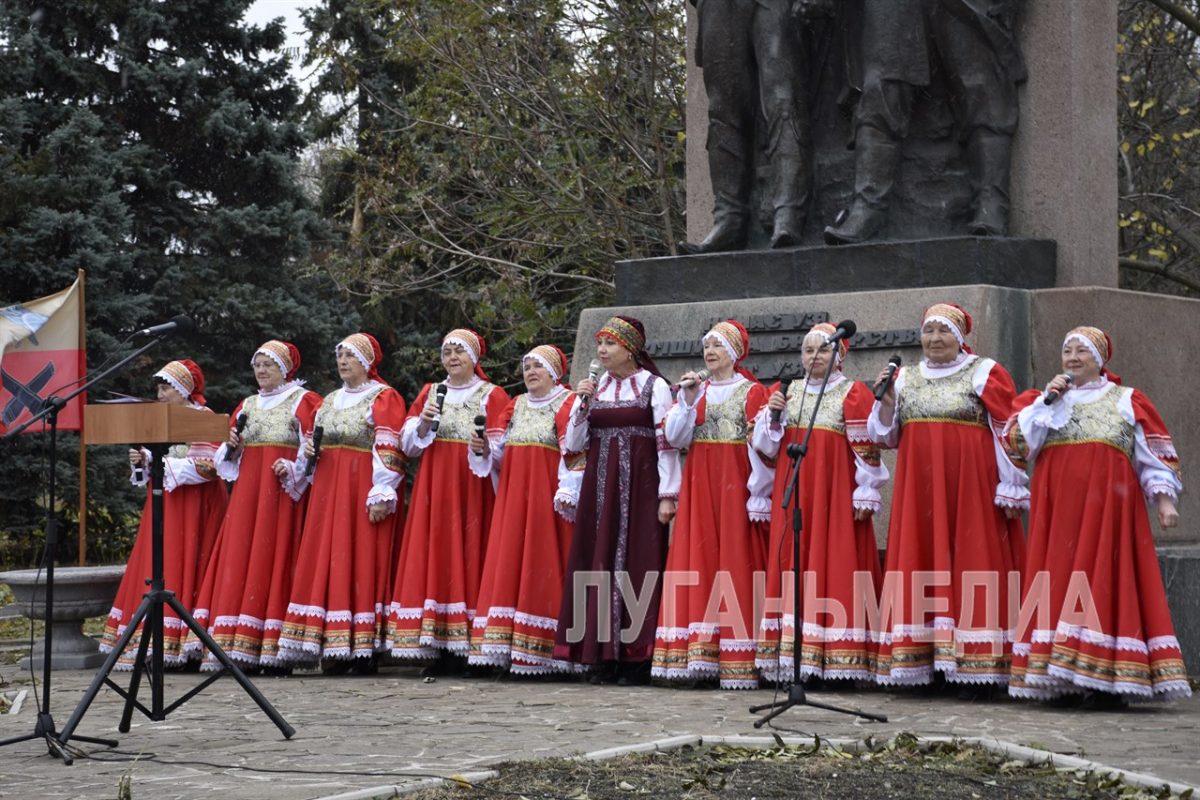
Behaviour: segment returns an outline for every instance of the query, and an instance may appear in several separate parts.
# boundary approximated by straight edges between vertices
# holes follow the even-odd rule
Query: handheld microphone
[[[448,388],[445,383],[439,383],[436,388],[435,393],[435,399],[438,415],[431,423],[430,429],[435,435],[438,431],[440,426],[440,417],[444,404]]]
[[[236,420],[235,431],[240,438],[248,422],[248,417],[246,413],[240,413]],[[227,448],[224,456],[224,460],[227,461],[231,460],[233,451]],[[239,445],[239,450],[242,445]]]
[[[878,385],[875,389],[874,396],[877,401],[881,401],[888,389],[892,384],[902,362],[902,357],[898,353],[889,358],[887,373],[883,382]]]
[[[194,324],[192,320],[185,315],[178,315],[168,322],[143,329],[136,332],[134,336],[164,336],[176,333],[186,333],[194,330]]]
[[[323,435],[323,426],[318,425],[313,428],[312,440],[314,451],[312,458],[308,461],[305,471],[306,477],[312,475],[319,457]]]
[[[484,414],[480,414],[475,416],[474,420],[475,432],[481,439],[485,439],[486,427],[486,418]]]
[[[776,425],[781,424],[783,409],[772,409],[770,415],[771,423]],[[780,390],[784,397],[786,402],[787,395],[790,388],[791,379],[782,379],[780,383]]]
[[[676,392],[682,389],[690,388],[706,380],[711,377],[711,372],[707,369],[701,369],[696,375],[695,381],[693,379],[683,380],[671,387],[672,392]]]
[[[1050,405],[1060,399],[1061,393],[1057,391],[1048,391],[1043,401],[1045,405]],[[1074,384],[1074,376],[1069,373],[1064,374],[1067,382],[1068,388]]]
[[[843,339],[847,339],[854,336],[857,331],[857,327],[854,321],[848,319],[839,322],[835,331],[830,337],[828,342],[831,346]]]
[[[594,383],[598,378],[602,367],[598,361],[592,360],[589,365],[589,372],[588,379]],[[586,409],[591,399],[590,395],[580,397],[580,403],[582,408]]]

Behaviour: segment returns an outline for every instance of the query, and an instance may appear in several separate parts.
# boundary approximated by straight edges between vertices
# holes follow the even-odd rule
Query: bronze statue
[[[915,99],[939,74],[947,85],[958,138],[965,150],[972,193],[972,216],[965,231],[973,236],[1006,235],[1008,227],[1011,142],[1018,123],[1017,87],[1026,77],[1025,66],[1013,31],[1020,0],[863,0],[860,41],[850,55],[849,82],[860,92],[853,122],[856,156],[854,194],[851,204],[823,234],[830,245],[865,241],[877,235],[887,220],[888,197],[894,182],[902,142],[908,134]]]
[[[709,105],[706,147],[714,196],[713,228],[699,244],[679,243],[683,253],[703,253],[739,250],[746,246],[751,218],[751,198],[758,161],[764,165],[763,202],[773,209],[771,248],[799,245],[811,192],[812,176],[809,114],[800,30],[807,20],[832,13],[832,0],[691,0],[696,6],[699,28],[695,61],[701,67]]]

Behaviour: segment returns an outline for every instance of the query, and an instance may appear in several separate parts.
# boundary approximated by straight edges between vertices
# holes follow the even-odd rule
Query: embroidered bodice
[[[341,409],[336,408],[333,394],[328,397],[317,413],[315,425],[323,428],[322,447],[344,447],[369,451],[374,445],[374,426],[367,422],[368,413],[375,399],[389,387],[379,384],[368,389],[363,400]]]
[[[818,412],[814,428],[830,431],[845,436],[844,403],[847,395],[854,384],[853,380],[846,379],[827,387]],[[787,428],[802,429],[807,427],[817,395],[816,393],[807,391],[805,381],[797,380],[789,386],[787,398]]]
[[[897,402],[897,415],[901,425],[919,421],[951,422],[987,427],[986,410],[972,383],[978,356],[970,356],[964,367],[946,376],[934,378],[926,378],[920,369],[906,369],[904,384]]]
[[[692,442],[701,442],[745,445],[748,439],[750,429],[745,410],[746,398],[753,384],[749,381],[744,381],[732,391],[723,402],[713,402],[712,397],[708,396],[705,401],[704,421],[693,430]]]

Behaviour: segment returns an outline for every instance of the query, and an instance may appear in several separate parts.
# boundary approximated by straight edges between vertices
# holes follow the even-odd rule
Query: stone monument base
[[[819,246],[655,258],[616,262],[616,304],[638,305],[650,302],[659,303],[702,302],[716,297],[735,298],[788,296],[890,289],[901,286],[941,287],[978,283],[1026,289],[1050,288],[1056,284],[1056,242],[1042,239],[963,237],[902,241],[879,241],[835,247]]]

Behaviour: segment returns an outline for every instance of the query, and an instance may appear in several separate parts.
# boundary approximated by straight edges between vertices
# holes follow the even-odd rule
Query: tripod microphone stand
[[[50,708],[52,677],[52,658],[55,560],[59,543],[57,517],[54,511],[56,504],[57,433],[58,415],[73,399],[82,394],[95,383],[113,373],[155,346],[166,337],[158,336],[124,359],[90,379],[63,398],[51,396],[44,400],[42,409],[28,420],[0,437],[0,441],[15,437],[44,419],[50,430],[49,467],[47,489],[46,530],[42,561],[46,576],[46,586],[44,610],[46,621],[43,644],[42,702],[33,733],[0,741],[0,747],[41,738],[46,742],[50,755],[60,758],[69,766],[74,760],[65,747],[66,737],[57,732]],[[82,741],[114,747],[119,743],[113,740],[76,736]]]
[[[807,454],[809,443],[830,376],[835,368],[836,343],[832,343],[827,369],[802,440],[799,444],[790,444],[786,451],[793,462],[780,508],[791,511],[793,555],[793,596],[792,622],[794,641],[793,650],[792,679],[787,699],[750,707],[750,713],[770,711],[752,724],[759,729],[784,712],[796,706],[810,706],[880,722],[887,722],[886,716],[836,706],[808,699],[800,677],[803,647],[803,591],[802,586],[803,566],[801,562],[803,524],[799,490],[800,468]],[[801,391],[807,391],[803,385]]]

